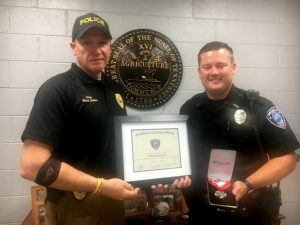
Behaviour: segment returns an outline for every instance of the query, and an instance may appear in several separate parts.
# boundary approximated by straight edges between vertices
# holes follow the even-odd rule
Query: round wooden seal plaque
[[[111,57],[106,69],[111,78],[121,85],[123,87],[127,104],[132,107],[142,109],[147,109],[160,106],[165,103],[174,95],[180,84],[182,77],[182,63],[180,55],[176,47],[169,38],[158,32],[147,29],[136,29],[128,32],[118,38],[113,45]]]

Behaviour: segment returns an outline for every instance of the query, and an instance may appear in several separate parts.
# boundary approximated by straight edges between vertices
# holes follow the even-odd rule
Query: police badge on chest
[[[244,123],[245,122],[247,117],[246,112],[242,109],[237,109],[234,114],[234,119],[236,123],[240,125]]]

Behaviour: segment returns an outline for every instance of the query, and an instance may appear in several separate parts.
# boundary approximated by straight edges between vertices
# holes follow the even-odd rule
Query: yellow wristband
[[[101,178],[101,184],[100,188],[98,192],[98,194],[102,192],[104,187],[104,180],[105,179]]]
[[[98,178],[97,181],[97,186],[93,193],[95,194],[99,192],[101,190],[103,178]]]

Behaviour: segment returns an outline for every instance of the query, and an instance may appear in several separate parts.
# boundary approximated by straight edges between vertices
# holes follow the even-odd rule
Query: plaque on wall
[[[182,77],[182,63],[180,55],[176,47],[168,37],[156,31],[147,29],[136,29],[128,32],[118,38],[113,45],[111,57],[108,65],[107,66],[107,71],[111,78],[121,85],[124,90],[127,105],[139,109],[148,109],[160,106],[167,102],[176,92],[180,84]]]

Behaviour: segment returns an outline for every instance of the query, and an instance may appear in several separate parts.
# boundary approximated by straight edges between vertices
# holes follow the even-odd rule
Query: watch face
[[[225,190],[223,190],[219,189],[208,182],[207,188],[208,190],[208,199],[210,204],[212,205],[226,207],[232,208],[236,208],[238,207],[238,203],[236,201],[235,197],[232,193],[232,187],[230,187]]]

